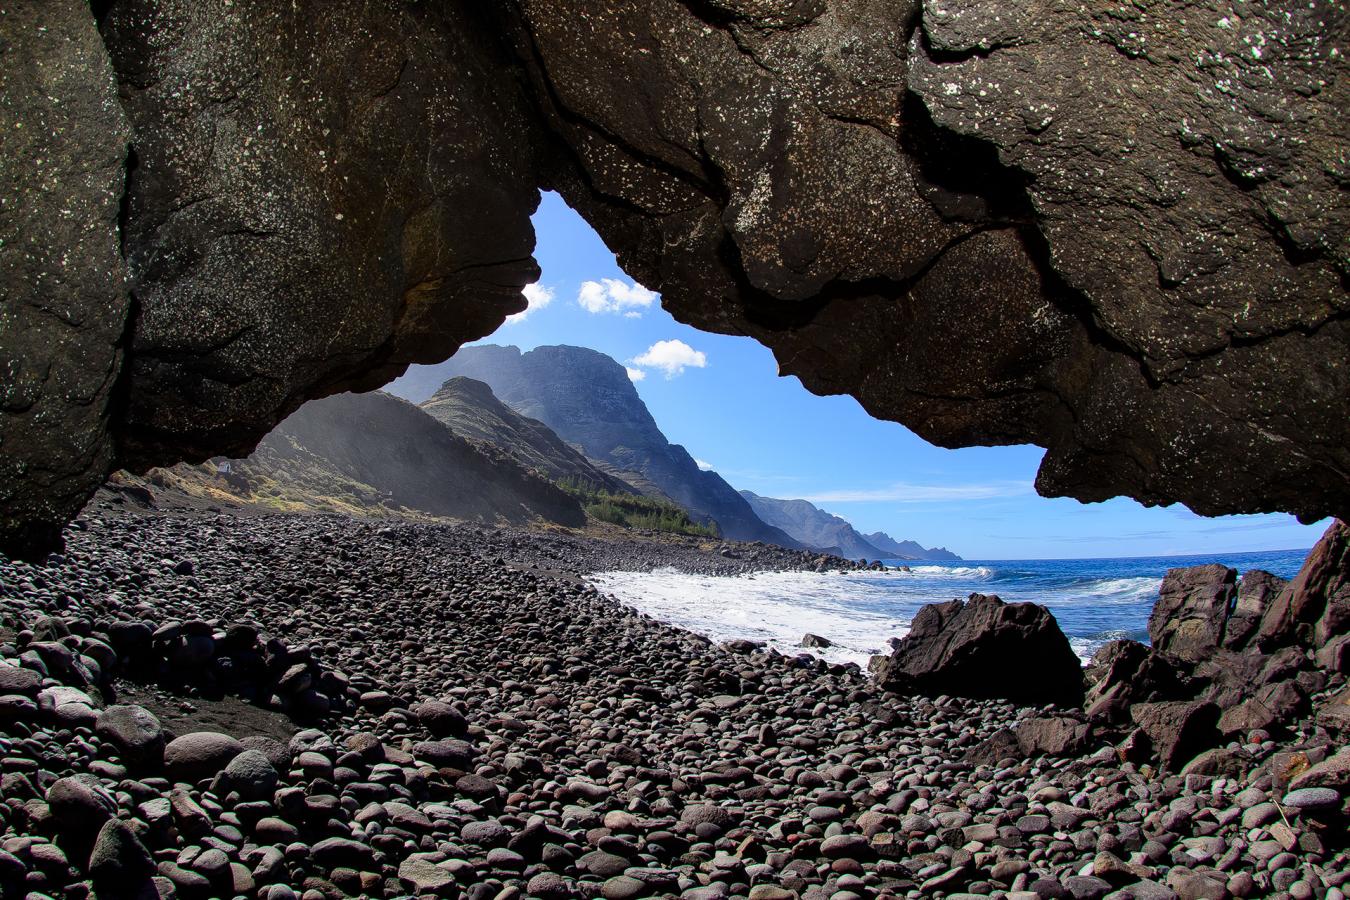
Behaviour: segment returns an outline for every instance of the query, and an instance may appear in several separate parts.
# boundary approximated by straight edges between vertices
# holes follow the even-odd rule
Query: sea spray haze
[[[671,569],[648,573],[608,572],[591,576],[592,583],[645,613],[716,639],[742,638],[768,641],[784,653],[806,652],[799,646],[804,633],[826,636],[835,646],[810,650],[834,661],[854,661],[865,666],[868,656],[889,651],[886,640],[907,634],[909,621],[924,604],[965,597],[972,593],[996,594],[1008,602],[1029,601],[1049,606],[1077,654],[1086,661],[1102,643],[1123,637],[1147,642],[1147,621],[1167,569],[1217,561],[1243,572],[1258,568],[1288,579],[1298,570],[1306,550],[1219,555],[1065,560],[975,560],[958,563],[909,565],[883,572],[774,572],[725,578],[684,574]]]

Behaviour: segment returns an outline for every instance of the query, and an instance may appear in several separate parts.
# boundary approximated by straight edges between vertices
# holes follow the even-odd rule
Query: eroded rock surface
[[[114,3],[102,26],[135,132],[136,163],[126,198],[125,253],[137,306],[127,372],[129,402],[115,423],[121,443],[118,462],[135,467],[246,450],[305,399],[346,389],[370,390],[393,377],[412,361],[436,361],[465,341],[485,335],[523,306],[519,288],[537,276],[529,218],[538,200],[530,159],[535,140],[505,58],[486,40],[468,4],[240,3],[229,5],[129,1]]]
[[[119,246],[118,215],[130,129],[117,99],[116,82],[87,4],[78,0],[54,0],[50,3],[20,3],[0,11],[0,266],[0,540],[10,552],[33,553],[53,544],[63,523],[75,514],[106,476],[114,456],[107,425],[109,397],[120,367],[129,301]]]
[[[1048,448],[1037,488],[1092,501],[1123,492],[1149,503],[1181,500],[1202,513],[1286,509],[1312,518],[1346,508],[1346,348],[1344,166],[1343,14],[1330,6],[1281,3],[1240,15],[1227,1],[1155,10],[1091,11],[1074,4],[850,2],[823,4],[660,1],[583,14],[582,0],[519,0],[522,40],[550,125],[573,151],[553,182],[676,316],[700,327],[754,335],[814,392],[853,394],[875,416],[897,419],[942,446],[1032,441]]]
[[[677,318],[704,329],[755,336],[815,393],[852,393],[872,415],[900,421],[941,446],[1032,442],[1048,448],[1037,488],[1090,501],[1124,493],[1148,503],[1181,501],[1200,513],[1288,510],[1306,518],[1350,514],[1350,317],[1346,316],[1345,13],[1337,6],[1277,0],[1258,9],[1224,0],[1096,10],[1066,3],[888,0],[662,0],[601,5],[584,0],[499,0],[492,4],[116,2],[98,5],[107,55],[100,58],[81,5],[61,3],[62,28],[39,34],[11,11],[4,20],[5,116],[32,117],[29,108],[94,109],[58,146],[75,214],[23,266],[73,259],[100,325],[53,325],[49,348],[71,327],[92,349],[70,362],[63,349],[34,351],[14,315],[55,302],[21,272],[29,297],[6,296],[4,350],[29,373],[6,393],[5,548],[30,551],[49,539],[110,465],[140,467],[247,449],[305,398],[380,385],[412,362],[438,361],[521,307],[519,287],[535,275],[529,219],[539,188],[558,189]],[[51,153],[6,131],[3,182],[31,192]],[[108,96],[109,58],[133,134],[119,234],[134,303],[127,307],[113,241],[126,131]],[[120,373],[119,401],[109,410],[107,393]]]
[[[1346,404],[1347,216],[1344,168],[1346,81],[1338,76],[1346,37],[1344,11],[1327,4],[1276,3],[1257,8],[1215,0],[1183,5],[1086,8],[1072,3],[959,1],[925,4],[921,28],[912,36],[909,82],[940,126],[994,145],[1002,163],[1026,175],[1028,195],[1054,271],[1089,302],[1103,347],[1138,361],[1137,372],[1112,375],[1112,407],[1128,406],[1130,425],[1113,422],[1100,389],[1077,393],[1074,447],[1053,442],[1038,482],[1043,490],[1089,498],[1116,473],[1139,500],[1182,498],[1200,512],[1264,502],[1309,515],[1312,484],[1280,486],[1275,480],[1291,477],[1326,486],[1331,512],[1345,506],[1344,455],[1324,455],[1312,445],[1342,431]],[[1184,485],[1208,468],[1208,486],[1199,492]],[[1320,398],[1301,389],[1306,383],[1333,388]],[[1129,472],[1128,458],[1150,473]]]

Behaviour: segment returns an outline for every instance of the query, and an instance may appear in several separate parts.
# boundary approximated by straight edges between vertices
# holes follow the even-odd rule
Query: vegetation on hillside
[[[573,478],[566,478],[557,482],[562,489],[580,500],[586,513],[595,519],[624,527],[716,538],[720,536],[715,523],[702,523],[692,520],[685,509],[669,501],[636,494],[617,494],[599,488],[592,483]]]

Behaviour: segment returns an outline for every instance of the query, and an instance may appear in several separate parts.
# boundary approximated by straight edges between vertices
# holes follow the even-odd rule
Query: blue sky
[[[899,424],[872,419],[850,397],[818,397],[807,392],[795,377],[779,377],[772,353],[751,339],[704,333],[676,322],[661,308],[659,298],[628,279],[594,231],[555,194],[545,194],[534,220],[542,278],[529,291],[532,307],[483,342],[531,347],[563,343],[592,347],[634,369],[637,389],[668,438],[714,468],[735,487],[781,498],[804,498],[850,521],[863,533],[880,530],[930,546],[944,546],[970,559],[1108,557],[1233,552],[1311,547],[1327,523],[1304,527],[1289,515],[1266,515],[1201,518],[1180,506],[1149,509],[1122,497],[1098,505],[1037,496],[1032,485],[1043,450],[1030,446],[946,450],[932,446]]]

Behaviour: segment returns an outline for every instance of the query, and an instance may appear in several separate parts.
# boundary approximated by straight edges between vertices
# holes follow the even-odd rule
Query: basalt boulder
[[[1025,719],[1018,723],[1016,730],[1016,742],[1023,756],[1076,757],[1090,749],[1092,738],[1092,724],[1070,716],[1039,716]]]
[[[1130,708],[1135,704],[1183,699],[1194,696],[1197,686],[1179,661],[1135,641],[1117,640],[1103,645],[1094,655],[1087,673],[1090,684],[1086,694],[1084,706],[1090,718],[1116,723],[1129,722]]]
[[[1246,648],[1256,634],[1267,609],[1273,604],[1287,585],[1288,581],[1263,570],[1249,570],[1244,572],[1237,585],[1237,597],[1225,629],[1223,643],[1225,648],[1237,651]]]
[[[1220,713],[1216,705],[1203,701],[1171,701],[1165,702],[1135,704],[1130,710],[1132,719],[1148,737],[1157,757],[1164,767],[1175,772],[1201,752],[1217,745],[1220,740],[1217,725]]]
[[[1084,699],[1082,667],[1049,609],[1033,603],[1006,603],[996,596],[972,594],[968,599],[924,606],[913,620],[910,633],[900,641],[890,657],[881,660],[874,669],[880,686],[897,693],[944,694],[976,698],[1001,698],[1028,705],[1055,704],[1074,707]]]
[[[1168,570],[1148,622],[1148,631],[1153,648],[1188,662],[1195,662],[1210,657],[1223,641],[1227,622],[1236,591],[1236,571],[1218,564]]]

